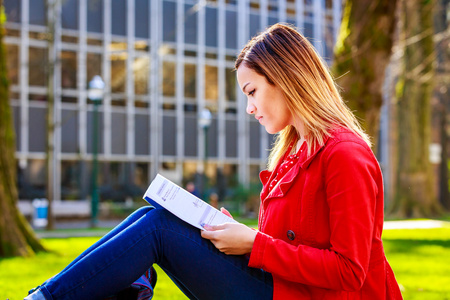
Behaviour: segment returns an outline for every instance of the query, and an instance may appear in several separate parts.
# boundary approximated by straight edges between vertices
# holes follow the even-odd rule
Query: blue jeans
[[[244,255],[238,256],[224,254],[217,250],[210,241],[202,238],[198,229],[182,221],[164,209],[160,208],[144,207],[135,212],[83,253],[58,274],[40,286],[40,291],[45,297],[40,299],[102,299],[127,287],[137,279],[155,263],[161,267],[189,299],[272,299],[273,291],[273,282],[271,274],[262,270],[248,267],[248,257]]]

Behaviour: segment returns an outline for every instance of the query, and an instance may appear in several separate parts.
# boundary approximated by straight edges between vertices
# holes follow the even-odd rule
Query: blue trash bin
[[[47,226],[48,222],[48,200],[46,199],[35,199],[32,201],[33,209],[33,226],[36,227],[43,227]]]

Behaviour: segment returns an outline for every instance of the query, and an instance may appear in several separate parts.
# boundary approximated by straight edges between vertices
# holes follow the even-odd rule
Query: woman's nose
[[[256,109],[254,105],[249,102],[247,104],[246,111],[249,115],[250,113],[250,115],[255,113],[255,109]]]

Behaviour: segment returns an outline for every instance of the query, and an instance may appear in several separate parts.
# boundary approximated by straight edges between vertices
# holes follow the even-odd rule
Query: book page
[[[237,222],[210,205],[159,174],[158,174],[152,182],[144,195],[144,199],[151,204],[150,199],[154,201],[184,221],[198,228],[203,230],[202,225],[206,224],[211,225],[216,225],[231,222]]]

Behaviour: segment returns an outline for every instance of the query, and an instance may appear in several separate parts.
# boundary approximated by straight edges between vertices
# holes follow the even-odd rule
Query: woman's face
[[[267,132],[271,134],[275,134],[283,129],[288,125],[294,125],[292,115],[289,110],[284,96],[281,89],[277,86],[269,84],[265,77],[260,75],[253,70],[242,64],[237,70],[237,78],[240,88],[247,97],[247,108],[246,110],[248,114],[253,114],[260,124],[264,126]]]

